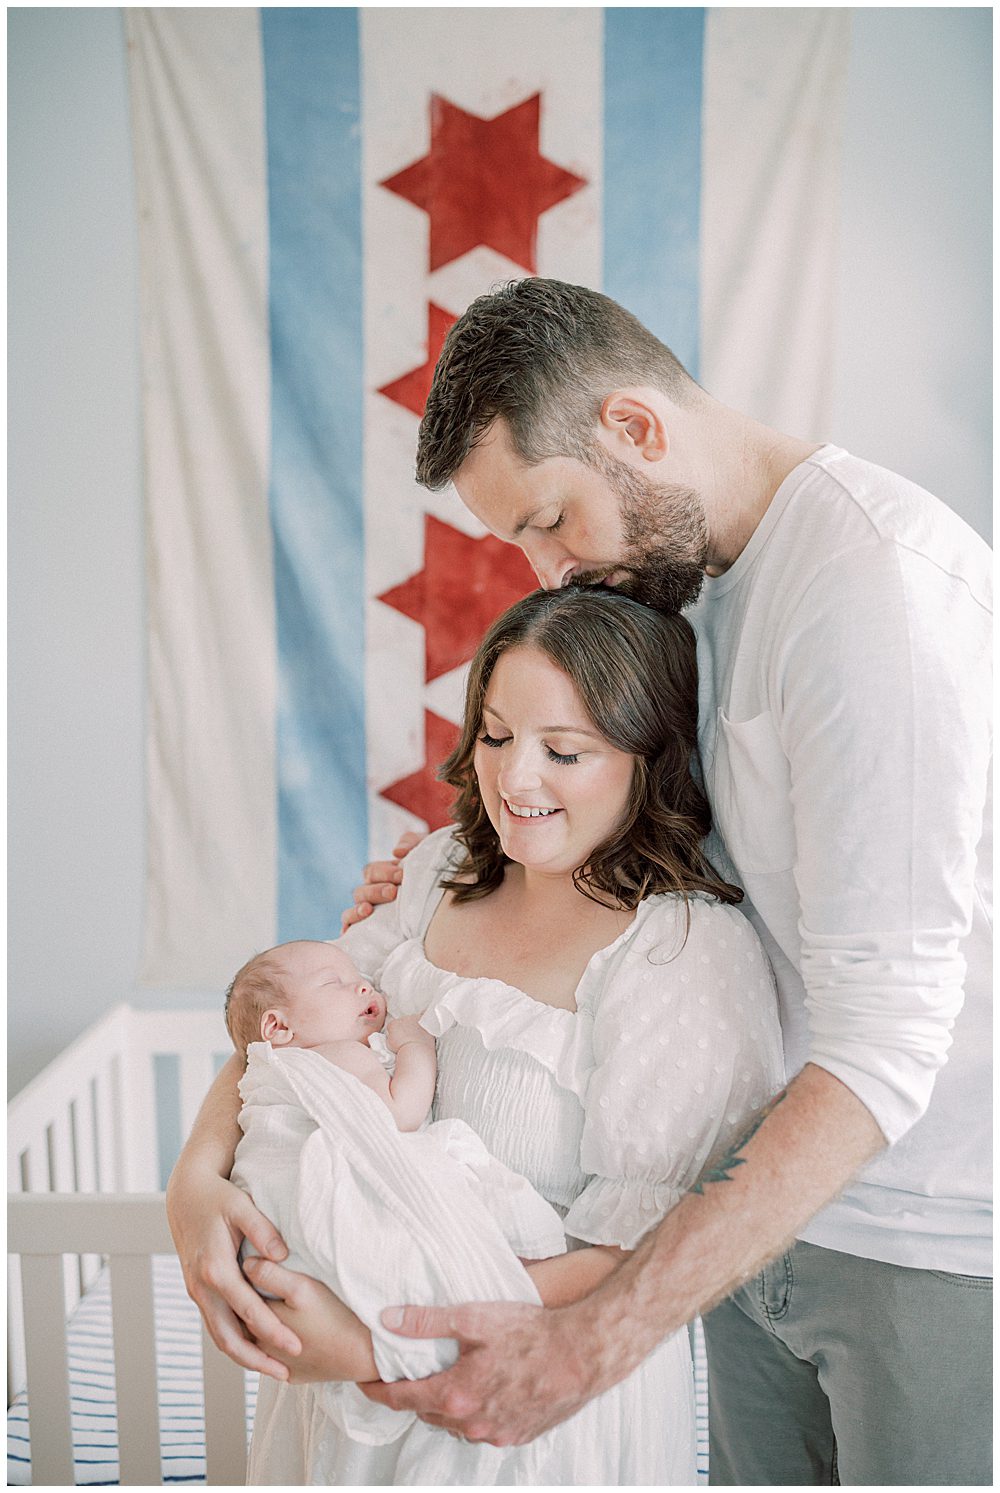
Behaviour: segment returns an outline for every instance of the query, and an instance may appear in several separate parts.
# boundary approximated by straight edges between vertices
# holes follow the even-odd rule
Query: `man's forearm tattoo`
[[[746,1158],[740,1154],[766,1119],[786,1096],[786,1091],[781,1091],[761,1109],[742,1133],[717,1160],[710,1161],[690,1190],[698,1194],[703,1194],[707,1183],[732,1180],[732,1174],[736,1167],[745,1163]]]

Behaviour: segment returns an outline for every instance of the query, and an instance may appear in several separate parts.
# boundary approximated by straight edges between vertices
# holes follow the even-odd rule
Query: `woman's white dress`
[[[576,993],[576,1012],[548,1006],[497,980],[457,976],[431,965],[423,953],[423,935],[441,895],[439,883],[456,851],[449,830],[430,835],[407,859],[401,895],[339,940],[359,968],[383,988],[393,1015],[425,1012],[423,1023],[437,1036],[439,1075],[434,1117],[464,1119],[503,1163],[526,1177],[564,1216],[567,1235],[584,1242],[634,1247],[784,1081],[773,975],[755,933],[740,911],[703,898],[650,897],[627,930],[590,960]],[[626,1380],[584,1406],[576,1415],[524,1447],[502,1448],[464,1443],[416,1420],[392,1443],[373,1446],[350,1438],[320,1409],[321,1398],[262,1379],[248,1479],[251,1485],[689,1485],[695,1483],[693,1386],[687,1334],[684,1329],[662,1343]]]

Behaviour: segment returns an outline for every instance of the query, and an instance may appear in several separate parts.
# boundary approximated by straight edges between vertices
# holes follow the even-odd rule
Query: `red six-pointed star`
[[[422,625],[425,630],[425,677],[428,682],[456,668],[470,658],[489,624],[507,607],[534,588],[535,578],[521,551],[489,535],[476,539],[425,513],[424,569],[377,598]]]
[[[459,727],[425,709],[424,733],[425,737],[424,762],[419,770],[381,790],[381,796],[399,805],[426,823],[430,831],[449,823],[449,807],[456,791],[448,785],[438,782],[435,775],[438,765],[450,754],[458,739]]]
[[[428,307],[428,357],[423,365],[410,371],[392,382],[380,387],[378,392],[413,412],[417,417],[422,417],[436,366],[446,334],[456,319],[452,314],[431,303]]]
[[[430,214],[430,270],[435,270],[482,244],[535,273],[537,224],[540,214],[579,190],[587,181],[542,156],[539,149],[540,93],[489,120],[472,114],[438,95],[431,96],[431,146],[428,154],[380,184]]]

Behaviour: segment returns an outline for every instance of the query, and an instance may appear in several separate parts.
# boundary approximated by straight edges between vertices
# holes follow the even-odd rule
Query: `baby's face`
[[[292,1034],[290,1045],[307,1048],[334,1041],[353,1040],[365,1042],[372,1033],[382,1029],[386,1016],[386,998],[363,978],[346,954],[340,949],[322,942],[300,941],[286,944],[280,952],[280,965],[288,994],[283,1006],[284,1015]]]

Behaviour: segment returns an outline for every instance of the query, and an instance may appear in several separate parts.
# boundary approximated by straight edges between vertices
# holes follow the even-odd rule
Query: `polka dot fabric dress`
[[[572,1240],[632,1247],[656,1224],[783,1082],[777,1002],[770,969],[755,932],[740,911],[703,898],[652,897],[642,904],[628,930],[591,960],[577,991],[577,1011],[547,1006],[498,980],[460,977],[429,964],[422,943],[454,845],[445,830],[426,839],[407,859],[401,897],[342,939],[356,963],[384,989],[393,1015],[425,1011],[423,1022],[437,1036],[439,1075],[434,1118],[462,1118],[505,1165],[523,1174],[561,1213]],[[362,1447],[314,1416],[305,1425],[270,1387],[263,1412],[288,1423],[279,1437],[291,1460],[279,1470],[288,1482],[369,1485],[691,1485],[695,1483],[693,1387],[687,1335],[685,1330],[662,1343],[629,1378],[526,1447],[504,1449],[467,1445],[419,1422],[388,1446]],[[269,1428],[268,1442],[275,1446],[278,1423]]]

